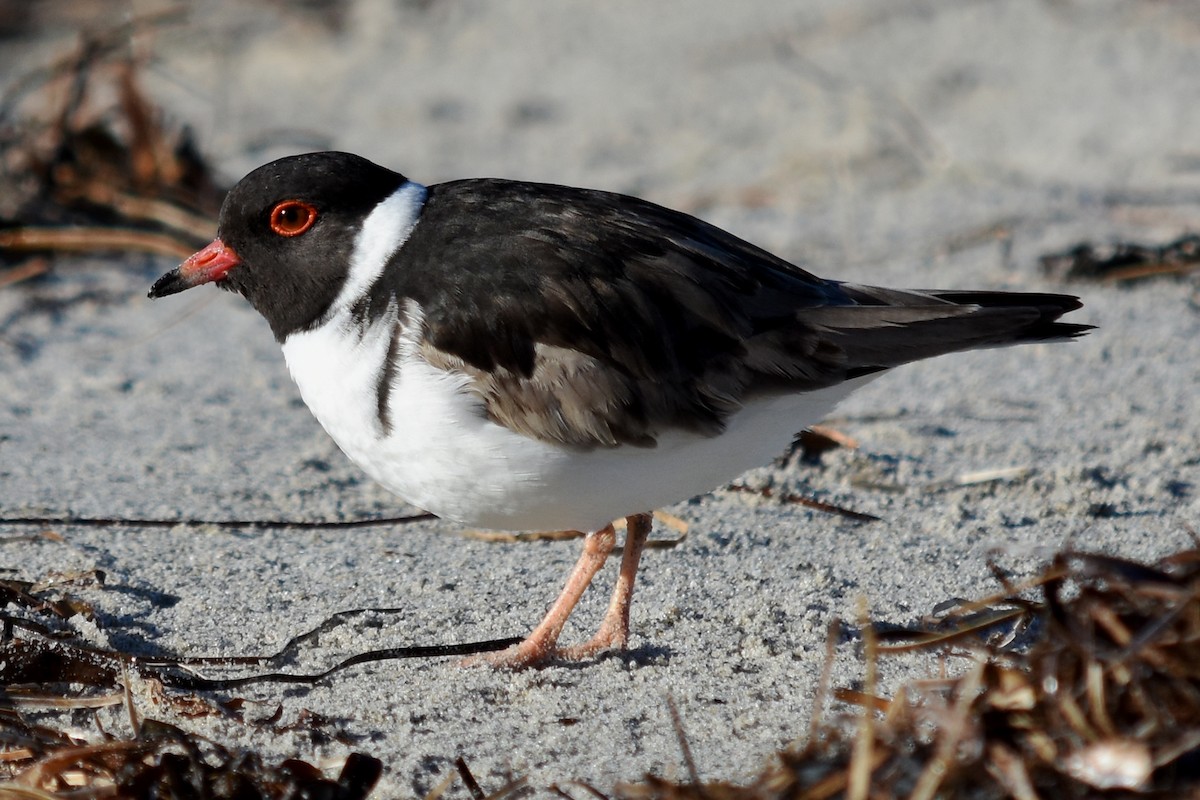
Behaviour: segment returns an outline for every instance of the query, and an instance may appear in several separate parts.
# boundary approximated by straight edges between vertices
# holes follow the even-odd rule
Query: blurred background
[[[12,126],[50,88],[28,77],[70,56],[88,34],[107,48],[97,63],[133,62],[138,85],[168,126],[187,127],[225,185],[260,163],[289,152],[331,148],[355,151],[425,183],[460,177],[500,176],[593,186],[636,194],[704,216],[786,256],[817,258],[826,273],[864,270],[1008,237],[1014,225],[1055,226],[1061,242],[1151,225],[1158,236],[1176,234],[1189,221],[1171,210],[1200,185],[1197,94],[1200,24],[1191,1],[952,0],[706,3],[671,0],[649,4],[624,0],[585,7],[558,3],[495,4],[476,0],[372,0],[245,3],[214,1],[187,3],[42,1],[4,3],[0,69],[10,100],[4,122]],[[112,99],[99,80],[89,106],[95,112]]]

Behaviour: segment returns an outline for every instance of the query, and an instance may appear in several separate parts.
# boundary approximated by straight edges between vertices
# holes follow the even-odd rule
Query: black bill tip
[[[190,288],[192,284],[181,275],[180,270],[176,268],[160,277],[149,290],[148,297],[153,298],[159,298],[178,293]]]

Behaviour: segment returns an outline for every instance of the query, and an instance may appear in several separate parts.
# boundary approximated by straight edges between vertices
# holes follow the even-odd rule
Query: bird
[[[410,504],[461,525],[482,529],[583,532],[583,551],[558,597],[528,637],[502,651],[476,656],[473,662],[514,669],[590,659],[628,648],[635,578],[654,510],[708,492],[779,455],[799,431],[818,421],[855,390],[898,365],[957,351],[1078,338],[1093,326],[1059,320],[1083,304],[1070,295],[976,290],[908,290],[825,279],[694,216],[624,194],[492,177],[424,185],[350,152],[317,152],[285,157],[253,170],[228,191],[219,214],[217,238],[154,283],[148,295],[157,299],[208,283],[240,294],[267,320],[305,404],[345,455],[375,481]],[[560,646],[560,634],[575,605],[616,546],[615,522],[625,519],[627,531],[615,587],[597,633],[583,645]]]

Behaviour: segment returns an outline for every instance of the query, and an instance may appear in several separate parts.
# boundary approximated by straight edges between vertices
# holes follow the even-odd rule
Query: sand
[[[357,1],[333,29],[318,15],[210,1],[182,24],[138,41],[157,54],[143,84],[174,120],[192,125],[205,151],[230,179],[274,156],[327,146],[357,152],[424,182],[491,174],[625,191],[694,213],[828,277],[888,285],[1077,292],[1087,305],[1073,317],[1100,328],[1082,341],[951,356],[900,369],[858,392],[827,422],[862,446],[763,466],[737,482],[810,496],[883,518],[868,524],[723,489],[669,509],[691,526],[683,544],[646,555],[634,607],[632,650],[615,658],[517,673],[459,669],[453,659],[390,661],[352,668],[309,688],[262,684],[205,698],[248,697],[247,720],[283,715],[274,726],[178,715],[135,681],[139,710],[231,744],[335,766],[353,749],[382,758],[387,768],[376,797],[423,796],[464,758],[486,790],[518,775],[538,789],[582,779],[603,790],[645,774],[687,775],[667,703],[674,699],[701,776],[744,781],[809,722],[830,619],[846,619],[832,682],[849,687],[861,676],[857,614],[864,597],[877,620],[910,625],[944,600],[993,592],[989,557],[1026,576],[1064,545],[1148,559],[1186,546],[1198,507],[1200,318],[1194,281],[1165,279],[1126,286],[1056,282],[1041,274],[1037,257],[1083,240],[1163,242],[1196,227],[1200,206],[1200,24],[1187,3],[882,0],[842,3],[614,2],[600,5]],[[62,515],[142,518],[348,520],[411,513],[342,457],[301,403],[267,327],[238,297],[207,289],[151,303],[148,283],[173,265],[159,258],[61,258],[50,277],[0,289],[0,507],[3,516]],[[305,647],[286,669],[312,672],[366,649],[520,636],[541,616],[577,555],[577,542],[487,543],[438,520],[344,531],[56,526],[63,539],[3,542],[0,563],[24,577],[99,567],[108,587],[81,592],[99,611],[92,639],[147,655],[232,655],[270,652],[340,609],[379,606],[400,611],[351,623]],[[71,41],[73,24],[61,23],[0,48],[0,75],[15,76]],[[600,616],[616,566],[610,563],[565,634],[584,638]],[[938,670],[929,656],[884,661],[884,691]],[[307,711],[322,715],[335,742],[287,728]],[[1000,479],[963,484],[963,476],[1008,469]],[[123,729],[120,709],[103,712],[106,726]],[[27,526],[1,525],[0,535],[31,533]]]

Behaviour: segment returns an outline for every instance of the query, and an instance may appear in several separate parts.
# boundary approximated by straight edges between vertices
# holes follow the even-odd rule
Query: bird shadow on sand
[[[602,652],[591,657],[579,659],[560,657],[551,657],[543,664],[537,665],[538,669],[556,668],[577,671],[594,668],[597,664],[612,661],[620,661],[627,668],[635,668],[667,663],[675,653],[674,648],[656,644],[646,644],[639,647]]]

